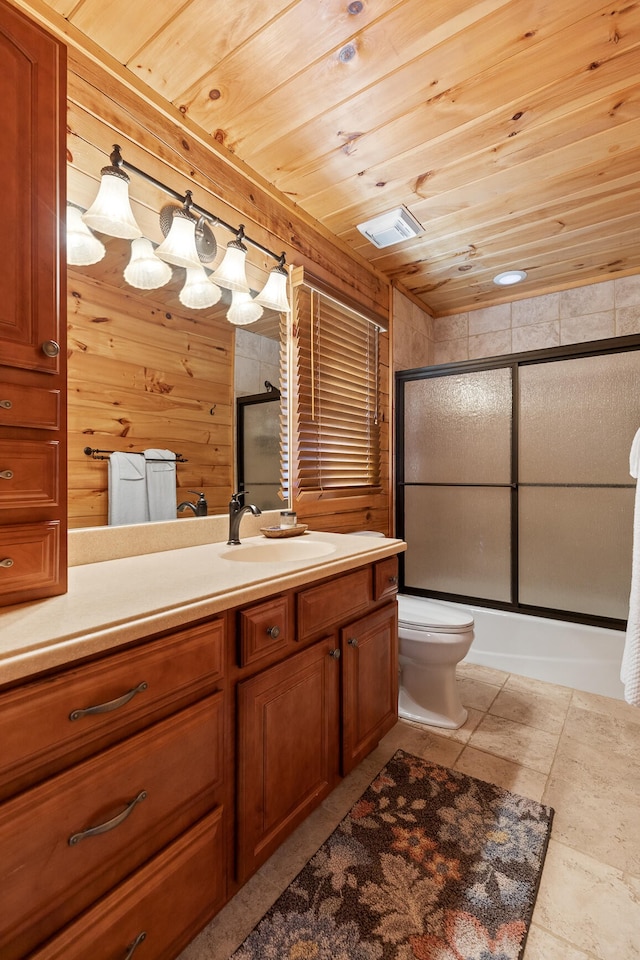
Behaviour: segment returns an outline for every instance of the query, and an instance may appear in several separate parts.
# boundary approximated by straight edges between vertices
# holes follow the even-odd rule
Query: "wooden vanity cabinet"
[[[397,559],[394,564],[368,565],[295,592],[295,650],[289,644],[282,649],[280,661],[252,675],[242,674],[236,688],[238,743],[237,770],[237,879],[241,884],[263,863],[302,820],[325,798],[341,778],[362,760],[397,721],[397,604],[393,598],[398,585],[387,582],[397,571]],[[251,619],[251,607],[240,614],[240,646],[243,650],[242,630]]]
[[[334,643],[330,640],[320,642],[238,684],[237,689],[238,761],[237,819],[238,880],[242,883],[272,854],[282,842],[312,811],[338,782],[339,694],[340,668]]]
[[[0,0],[0,100],[3,112],[3,140],[0,155],[0,178],[6,195],[0,244],[0,526],[0,606],[65,593],[67,589],[66,415],[66,304],[63,232],[65,220],[66,118],[66,47],[8,3]]]
[[[225,808],[228,759],[225,752],[226,691],[224,675],[225,618],[218,618],[144,643],[46,678],[0,693],[0,722],[6,747],[0,758],[0,777],[6,796],[0,807],[0,954],[4,960],[21,960],[39,949],[42,956],[57,956],[55,942],[76,942],[74,928],[78,924],[78,944],[92,937],[86,917],[99,918],[100,955],[92,945],[83,956],[125,957],[128,947],[120,943],[120,916],[141,924],[148,938],[142,955],[150,960],[174,956],[219,908],[226,898]],[[183,912],[161,909],[161,903],[185,902],[185,889],[194,890],[194,880],[184,881],[189,862],[197,871],[198,889]],[[159,892],[152,898],[143,880]],[[65,956],[77,955],[60,948]]]
[[[342,653],[342,731],[341,772],[346,775],[375,748],[380,739],[393,727],[397,719],[398,691],[398,674],[397,604],[393,602],[340,630],[340,649]]]

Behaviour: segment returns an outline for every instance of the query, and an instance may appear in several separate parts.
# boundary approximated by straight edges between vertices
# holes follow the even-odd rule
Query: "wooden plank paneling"
[[[600,0],[369,0],[365,3],[295,0],[259,5],[241,2],[221,9],[206,0],[182,0],[172,9],[166,0],[125,8],[123,1],[10,0],[50,21],[77,48],[72,57],[81,102],[105,128],[122,129],[129,149],[142,151],[235,209],[260,235],[276,237],[290,260],[377,312],[388,312],[388,280],[436,316],[505,301],[505,292],[492,284],[494,273],[516,265],[508,227],[515,222],[522,235],[518,250],[526,262],[540,251],[548,268],[529,272],[526,288],[510,294],[531,296],[617,276],[623,259],[623,272],[640,272],[640,249],[627,228],[623,258],[619,257],[615,225],[636,209],[631,173],[640,166],[640,142],[634,122],[640,117],[640,7],[636,4],[611,5]],[[421,237],[380,251],[357,231],[357,224],[397,206],[407,206],[425,228]],[[580,229],[593,233],[593,252],[576,270],[573,258],[563,256],[567,232],[551,229],[541,245],[538,228],[554,204],[563,223],[562,199],[567,199],[566,214],[580,210]],[[472,268],[461,276],[460,258],[469,252],[479,254],[463,264]],[[596,214],[595,199],[612,200]]]

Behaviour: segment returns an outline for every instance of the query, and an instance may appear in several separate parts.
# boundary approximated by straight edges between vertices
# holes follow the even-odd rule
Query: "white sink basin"
[[[231,547],[220,555],[222,559],[243,562],[258,562],[262,563],[291,562],[317,558],[335,553],[336,547],[332,544],[303,537],[299,539],[279,540],[267,540],[261,543],[241,544]]]

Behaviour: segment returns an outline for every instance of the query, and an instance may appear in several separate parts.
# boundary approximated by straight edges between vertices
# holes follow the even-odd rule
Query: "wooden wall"
[[[90,458],[83,453],[85,446],[108,450],[139,451],[149,447],[171,449],[189,460],[177,467],[178,501],[195,499],[188,490],[204,490],[211,514],[225,512],[232,483],[233,435],[233,328],[224,317],[195,318],[93,281],[70,269],[68,317],[69,451],[69,527],[99,525],[107,523],[107,462]]]
[[[233,394],[232,327],[212,311],[185,311],[177,302],[174,290],[170,308],[162,291],[139,297],[121,281],[125,257],[117,242],[103,237],[107,246],[106,260],[97,268],[73,268],[69,278],[69,330],[70,526],[98,525],[106,521],[106,463],[83,456],[84,446],[126,450],[155,446],[170,447],[190,459],[178,469],[179,497],[191,490],[206,490],[210,513],[225,512],[232,483]],[[85,208],[92,200],[113,143],[121,144],[124,158],[181,193],[191,187],[195,201],[231,224],[245,223],[246,234],[275,252],[286,251],[288,262],[303,266],[339,294],[387,319],[390,289],[380,275],[338,245],[221,150],[203,143],[189,130],[79,49],[71,49],[68,112],[68,164],[69,200]],[[344,531],[364,528],[391,529],[388,484],[383,494],[365,502],[346,501],[312,507],[303,519],[319,529]],[[132,173],[131,194],[135,215],[145,235],[159,242],[158,210],[170,200],[156,188]],[[274,261],[250,248],[252,286],[260,285]],[[389,430],[385,425],[382,455],[383,473],[389,473]],[[388,352],[383,353],[383,380],[388,398]],[[215,230],[219,246],[231,236]]]

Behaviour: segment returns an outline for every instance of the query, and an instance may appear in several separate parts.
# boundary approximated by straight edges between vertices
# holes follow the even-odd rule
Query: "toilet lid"
[[[398,623],[418,628],[427,628],[436,632],[456,632],[471,628],[474,624],[474,619],[468,611],[455,609],[424,598],[398,595]]]

